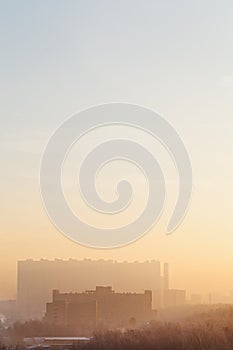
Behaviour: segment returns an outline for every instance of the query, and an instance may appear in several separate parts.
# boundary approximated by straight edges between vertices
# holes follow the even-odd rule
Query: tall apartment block
[[[56,289],[62,292],[81,292],[84,290],[94,290],[97,285],[103,286],[110,285],[116,290],[120,292],[132,292],[141,293],[145,290],[152,290],[152,307],[156,309],[161,306],[161,299],[164,282],[168,287],[168,265],[164,265],[164,273],[167,271],[166,277],[161,275],[161,266],[160,262],[154,260],[146,262],[118,262],[111,260],[99,260],[95,261],[87,259],[79,261],[80,260],[70,259],[66,261],[58,259],[51,261],[42,259],[38,261],[28,260],[18,262],[18,269],[17,302],[19,315],[24,318],[33,317],[41,317],[44,315],[46,302],[51,301],[51,291]]]

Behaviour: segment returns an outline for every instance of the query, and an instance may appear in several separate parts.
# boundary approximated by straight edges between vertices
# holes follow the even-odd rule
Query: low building
[[[75,348],[84,348],[82,347],[92,339],[88,337],[36,337],[32,338],[24,338],[23,341],[26,350],[47,350],[51,349],[58,350],[67,350]]]
[[[152,306],[152,291],[146,291],[143,293],[115,293],[110,286],[106,287],[101,286],[97,286],[95,290],[90,290],[80,293],[61,293],[57,290],[53,290],[53,295],[52,302],[46,304],[46,308],[45,321],[56,326],[65,327],[79,331],[79,333],[84,334],[87,330],[91,331],[97,328],[105,328],[126,327],[132,325],[136,325],[153,319]]]
[[[186,291],[184,290],[173,289],[169,289],[164,291],[164,306],[167,307],[172,307],[181,306],[185,304],[186,302]]]
[[[44,342],[42,348],[57,349],[61,350],[62,349],[69,349],[73,347],[74,346],[76,347],[80,345],[80,346],[90,341],[90,338],[86,337],[46,337],[48,338],[44,338]]]
[[[200,294],[191,294],[190,299],[190,303],[193,305],[200,305],[202,303],[202,299]]]

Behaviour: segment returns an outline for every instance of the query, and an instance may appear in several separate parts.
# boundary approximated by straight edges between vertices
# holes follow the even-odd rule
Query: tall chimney
[[[163,285],[164,289],[164,290],[168,290],[169,288],[169,265],[168,263],[164,263],[164,287]]]

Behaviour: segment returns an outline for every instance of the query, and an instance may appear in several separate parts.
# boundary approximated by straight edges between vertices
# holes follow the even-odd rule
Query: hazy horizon
[[[233,47],[232,43],[233,23],[233,3],[225,0],[214,3],[210,0],[185,2],[178,0],[172,2],[152,1],[124,1],[110,2],[106,0],[68,1],[52,0],[45,2],[18,1],[0,1],[1,89],[2,96],[0,141],[1,149],[1,209],[0,300],[16,298],[16,266],[18,260],[43,258],[110,259],[121,261],[142,261],[155,259],[170,264],[170,284],[172,288],[185,289],[189,293],[207,294],[212,291],[226,294],[233,290],[233,223],[232,219],[233,175],[232,154],[233,102]],[[52,225],[44,211],[40,196],[39,181],[40,160],[48,139],[61,123],[76,112],[94,105],[113,101],[128,102],[147,107],[160,113],[175,127],[186,146],[192,162],[193,172],[193,198],[186,218],[172,235],[165,235],[165,227],[175,201],[174,193],[178,190],[173,184],[175,171],[164,154],[160,155],[168,172],[168,189],[166,211],[154,229],[138,241],[121,248],[106,250],[88,248],[75,243],[65,237]],[[89,148],[95,138],[101,138],[101,134],[90,137],[87,143]],[[160,151],[159,145],[155,146],[155,152]],[[140,198],[142,186],[138,185]],[[104,196],[107,189],[102,188]]]

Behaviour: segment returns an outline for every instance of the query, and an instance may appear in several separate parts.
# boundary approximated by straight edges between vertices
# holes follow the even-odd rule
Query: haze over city
[[[0,77],[1,101],[0,156],[1,162],[0,201],[0,350],[127,350],[131,349],[176,350],[233,350],[233,230],[232,209],[233,187],[232,139],[233,121],[233,2],[229,0],[218,1],[104,0],[0,1]]]
[[[232,55],[232,3],[228,1],[219,2],[201,1],[163,3],[158,2],[122,1],[113,2],[75,1],[52,1],[46,2],[1,2],[1,90],[2,94],[1,113],[1,214],[0,299],[11,299],[16,297],[16,270],[17,260],[29,258],[73,258],[112,259],[122,261],[144,261],[153,259],[170,262],[172,286],[185,289],[190,293],[229,292],[232,288],[232,245],[233,241],[231,213],[232,191],[231,181],[233,173],[232,162],[232,100],[233,84]],[[185,144],[192,162],[194,180],[192,201],[186,218],[173,235],[166,236],[164,229],[175,201],[171,184],[165,213],[153,230],[133,244],[114,250],[96,250],[78,245],[61,235],[48,219],[42,206],[39,189],[39,172],[41,156],[48,139],[59,124],[72,114],[87,107],[111,101],[131,102],[153,109],[165,116],[175,127]],[[165,160],[165,167],[173,174],[169,160]],[[89,144],[95,140],[95,136],[89,136]]]

